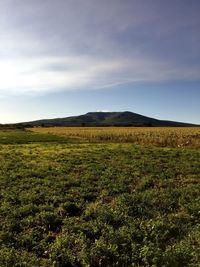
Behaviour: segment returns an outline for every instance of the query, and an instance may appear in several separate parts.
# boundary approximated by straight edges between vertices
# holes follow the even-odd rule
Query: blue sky
[[[44,0],[31,0],[27,1],[17,0],[0,0],[0,123],[26,121],[43,118],[62,117],[100,110],[113,111],[119,111],[128,110],[157,118],[200,123],[200,17],[200,0],[194,0],[100,0]]]

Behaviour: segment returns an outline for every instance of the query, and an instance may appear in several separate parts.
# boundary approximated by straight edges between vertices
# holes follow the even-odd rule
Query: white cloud
[[[178,13],[172,16],[170,22],[168,16],[171,11],[158,3],[150,4],[145,1],[126,0],[127,2],[116,0],[103,1],[85,0],[35,1],[4,0],[0,2],[0,96],[11,94],[41,94],[56,90],[97,89],[115,87],[126,83],[177,80],[192,80],[199,79],[200,64],[192,61],[199,61],[195,51],[199,54],[198,31],[194,31],[199,21],[191,16],[193,9],[183,13],[184,18]],[[188,42],[181,34],[182,42],[180,47],[179,38],[179,31],[182,27],[186,27],[193,43]]]
[[[100,109],[102,110],[98,110],[95,112],[111,112],[109,110],[105,109]]]
[[[34,58],[30,59],[26,58],[22,58],[3,60],[0,63],[0,71],[1,75],[0,86],[0,92],[15,93],[43,93],[47,91],[64,89],[67,90],[73,90],[78,88],[82,88],[88,85],[92,86],[95,81],[98,77],[108,75],[114,71],[121,69],[121,63],[113,61],[109,62],[105,62],[101,60],[96,60],[93,58],[77,57],[62,58]]]
[[[198,70],[194,70],[181,68],[181,69],[172,68],[170,62],[155,62],[152,60],[146,58],[142,59],[142,57],[134,60],[130,59],[114,58],[109,60],[92,57],[85,57],[71,56],[66,58],[52,57],[54,58],[43,57],[28,59],[30,58],[19,58],[3,60],[0,63],[0,71],[1,75],[0,84],[0,94],[16,94],[21,93],[30,94],[42,94],[50,91],[67,90],[75,90],[84,88],[99,89],[114,87],[127,83],[170,80],[179,79],[198,79],[199,75]]]

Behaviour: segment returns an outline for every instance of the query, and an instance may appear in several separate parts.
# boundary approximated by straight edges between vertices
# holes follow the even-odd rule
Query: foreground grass
[[[80,142],[118,142],[122,143],[126,142],[148,146],[151,145],[161,147],[177,147],[200,148],[200,127],[192,128],[176,128],[146,127],[51,127],[45,128],[31,128],[29,129],[31,132],[51,134],[58,136],[66,137],[75,139],[74,138]]]
[[[76,144],[49,142],[44,135],[45,143],[20,144],[0,145],[0,215],[0,246],[0,266],[127,266],[164,266],[168,267],[199,266],[200,258],[200,227],[199,223],[200,211],[200,151],[196,149],[145,147],[124,143]]]

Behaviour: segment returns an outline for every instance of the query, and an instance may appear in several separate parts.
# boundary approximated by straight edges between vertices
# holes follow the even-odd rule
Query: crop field
[[[82,267],[114,266],[123,267],[200,267],[200,128],[83,128],[35,128],[24,130],[14,130],[0,131],[0,267]]]
[[[83,142],[120,142],[124,143],[125,142],[139,144],[148,146],[151,145],[162,147],[181,147],[200,148],[200,128],[174,128],[146,127],[81,127],[51,127],[47,128],[43,127],[44,128],[34,128],[28,129],[33,132],[40,133],[45,133],[72,138]]]

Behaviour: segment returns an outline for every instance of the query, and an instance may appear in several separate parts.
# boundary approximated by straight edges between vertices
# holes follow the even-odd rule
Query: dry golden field
[[[40,127],[27,129],[38,133],[48,133],[60,136],[64,136],[85,142],[128,142],[143,145],[152,145],[164,147],[180,147],[200,148],[200,127],[192,128],[168,128],[154,127],[150,128],[136,127],[47,127],[41,128]]]

